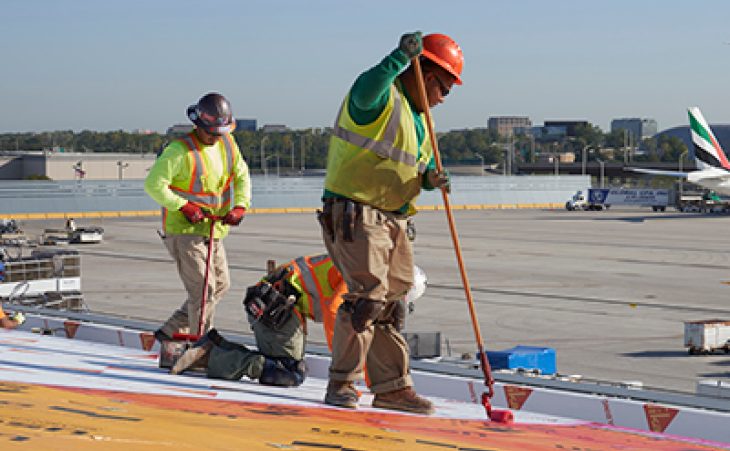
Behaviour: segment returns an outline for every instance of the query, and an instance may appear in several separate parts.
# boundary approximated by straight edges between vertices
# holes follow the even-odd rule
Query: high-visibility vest
[[[413,114],[409,102],[394,84],[390,89],[389,100],[384,110],[378,118],[370,124],[360,125],[354,122],[348,110],[349,94],[343,102],[334,128],[329,147],[325,188],[332,192],[386,211],[396,211],[409,204],[409,213],[415,212],[413,204],[421,188],[421,176],[425,171],[433,153],[431,142],[427,133],[419,150]]]
[[[334,265],[330,257],[326,254],[299,257],[281,266],[265,278],[278,290],[282,287],[276,283],[285,279],[299,294],[296,307],[302,315],[318,322],[322,322],[325,312],[329,310],[334,298],[340,290],[343,280],[341,275]]]
[[[343,300],[342,295],[347,292],[347,287],[341,275],[327,254],[299,257],[278,267],[264,278],[275,287],[278,291],[288,295],[288,288],[296,291],[298,298],[295,308],[300,319],[304,322],[306,318],[323,323],[324,333],[331,351],[337,311]],[[290,287],[284,287],[284,280]]]
[[[169,185],[170,189],[183,198],[198,205],[202,208],[209,210],[213,214],[225,214],[230,208],[234,193],[233,178],[235,173],[234,164],[235,153],[234,155],[235,144],[230,134],[223,134],[220,139],[224,143],[227,174],[225,181],[220,185],[220,189],[216,191],[205,191],[203,185],[203,179],[208,173],[204,157],[201,155],[197,140],[194,138],[193,131],[178,140],[188,148],[188,157],[192,170],[189,178],[185,181]],[[168,210],[162,207],[163,230],[167,230],[167,220]]]

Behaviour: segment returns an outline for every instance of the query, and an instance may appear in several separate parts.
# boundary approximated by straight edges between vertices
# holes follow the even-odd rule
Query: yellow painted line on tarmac
[[[161,214],[160,210],[133,210],[129,211],[62,212],[28,213],[16,213],[0,214],[3,218],[19,220],[34,220],[80,218],[113,218],[136,217],[159,217]],[[562,204],[549,203],[541,204],[466,204],[452,205],[452,210],[501,210],[524,209],[547,209],[562,208]],[[318,208],[251,208],[246,214],[289,214],[314,213]],[[421,211],[431,211],[444,210],[444,205],[424,205],[417,208]]]
[[[160,210],[134,210],[132,211],[113,211],[79,212],[57,212],[35,213],[18,213],[0,214],[0,217],[19,220],[33,220],[56,219],[81,218],[107,218],[130,217],[153,216],[160,216]]]

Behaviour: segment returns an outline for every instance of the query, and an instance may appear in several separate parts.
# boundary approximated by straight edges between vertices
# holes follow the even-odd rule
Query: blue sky
[[[282,123],[294,128],[330,126],[343,96],[357,75],[394,49],[402,33],[414,30],[449,33],[462,46],[465,57],[464,85],[455,88],[445,103],[433,110],[437,131],[485,126],[489,115],[527,115],[536,125],[551,119],[582,119],[608,130],[611,119],[619,117],[655,117],[660,129],[686,124],[686,106],[699,105],[710,123],[730,123],[727,79],[730,72],[730,2],[719,0],[594,0],[431,1],[403,2],[372,0],[365,2],[314,0],[189,1],[185,0],[4,0],[0,6],[0,132],[59,130],[165,129],[173,123],[185,122],[185,108],[206,92],[216,90],[230,98],[236,117],[257,119],[259,124]]]

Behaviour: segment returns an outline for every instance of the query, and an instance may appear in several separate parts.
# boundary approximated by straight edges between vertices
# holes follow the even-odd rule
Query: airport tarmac
[[[570,212],[563,210],[461,210],[454,213],[486,348],[497,351],[522,344],[555,348],[560,373],[613,381],[640,381],[644,386],[694,392],[697,379],[730,379],[730,355],[689,356],[683,345],[684,320],[730,319],[730,245],[724,233],[730,223],[730,217],[670,212],[656,214],[647,209],[613,210],[600,212]],[[159,218],[130,219],[77,219],[78,226],[102,225],[105,231],[103,244],[73,246],[82,256],[82,292],[91,311],[158,323],[163,320],[184,300],[184,292],[174,266],[157,234]],[[264,275],[267,259],[284,262],[296,256],[324,252],[317,223],[313,214],[251,214],[226,240],[233,287],[217,309],[216,325],[220,330],[249,333],[241,303],[244,289]],[[416,263],[428,274],[429,286],[407,322],[407,331],[441,331],[444,339],[443,353],[456,357],[477,349],[444,211],[420,212],[416,217],[417,237],[414,244]],[[20,226],[32,235],[47,227],[60,227],[64,221],[23,221]],[[310,343],[324,344],[320,326],[310,324]]]

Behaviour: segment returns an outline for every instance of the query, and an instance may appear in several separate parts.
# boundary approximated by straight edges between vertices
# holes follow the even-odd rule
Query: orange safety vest
[[[283,281],[287,281],[299,294],[296,306],[297,312],[304,318],[309,318],[316,322],[322,322],[330,350],[332,349],[332,338],[337,310],[343,301],[342,296],[348,291],[342,276],[326,253],[320,255],[299,257],[287,263],[280,266],[265,278],[270,283],[278,290],[283,290]]]

